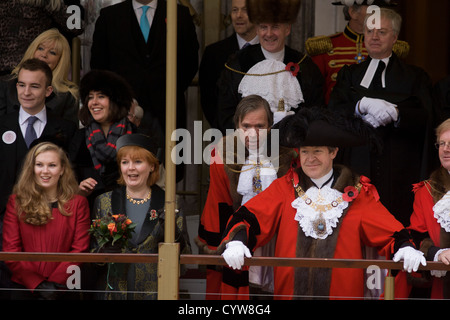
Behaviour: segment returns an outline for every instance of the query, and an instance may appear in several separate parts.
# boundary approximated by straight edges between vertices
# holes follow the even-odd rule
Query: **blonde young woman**
[[[37,145],[30,150],[25,159],[23,169],[9,199],[4,218],[3,235],[3,252],[86,252],[89,247],[89,238],[88,231],[90,224],[90,214],[86,198],[77,195],[78,185],[68,159],[64,151],[53,143],[44,142]],[[58,299],[63,290],[70,274],[66,271],[70,265],[77,265],[77,263],[65,262],[49,262],[9,261],[5,263],[10,269],[13,288],[18,288],[23,290],[11,290],[11,299]]]
[[[57,29],[53,28],[43,32],[32,41],[19,64],[13,70],[9,79],[3,81],[0,85],[0,115],[9,113],[19,108],[20,105],[17,96],[16,85],[18,72],[22,63],[28,59],[33,58],[39,59],[47,63],[52,70],[53,76],[52,86],[54,91],[51,96],[46,99],[46,107],[51,110],[54,114],[71,121],[78,123],[78,119],[77,115],[79,107],[79,98],[78,87],[72,82],[68,78],[71,62],[71,50],[67,40]]]

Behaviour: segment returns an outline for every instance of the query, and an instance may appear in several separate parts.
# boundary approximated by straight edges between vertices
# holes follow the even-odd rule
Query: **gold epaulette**
[[[403,59],[407,57],[409,54],[410,49],[410,45],[405,41],[399,40],[397,40],[393,47],[393,51],[398,57]]]
[[[305,43],[305,48],[307,52],[310,56],[313,56],[326,53],[332,50],[333,49],[333,45],[330,36],[315,36],[317,37],[312,37],[307,39]]]

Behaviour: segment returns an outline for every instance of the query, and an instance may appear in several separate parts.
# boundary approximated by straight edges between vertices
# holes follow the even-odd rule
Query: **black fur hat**
[[[261,23],[287,23],[291,24],[295,22],[300,8],[301,0],[246,0],[246,4],[248,16],[251,22],[256,24]]]
[[[272,129],[279,129],[280,145],[285,147],[296,148],[303,146],[351,147],[369,144],[374,152],[379,152],[381,149],[381,142],[375,129],[369,124],[360,118],[355,116],[347,118],[341,115],[333,113],[327,109],[318,107],[302,108],[296,114],[286,117],[275,125]]]
[[[80,97],[83,104],[86,103],[86,99],[91,91],[97,91],[101,92],[109,98],[113,102],[120,107],[124,107],[129,110],[133,101],[133,92],[130,86],[126,80],[117,74],[113,72],[105,70],[91,70],[81,79],[80,86]]]

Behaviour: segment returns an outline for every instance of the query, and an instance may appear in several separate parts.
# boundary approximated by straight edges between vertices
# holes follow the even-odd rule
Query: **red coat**
[[[207,199],[201,216],[197,240],[200,247],[204,246],[202,251],[206,253],[210,251],[212,252],[216,250],[222,238],[222,233],[224,230],[229,217],[233,212],[233,201],[230,192],[230,183],[224,168],[224,164],[214,162],[214,151],[210,168],[210,182]],[[221,285],[222,281],[222,272],[214,267],[208,267],[206,277],[206,287],[207,299],[216,300],[220,298]]]
[[[243,165],[229,164],[226,160],[223,160],[217,149],[213,149],[211,154],[210,175],[210,182],[207,199],[201,216],[197,239],[197,243],[204,253],[215,253],[222,240],[224,231],[229,219],[235,211],[240,207],[242,200],[242,195],[238,194],[237,187],[240,171]],[[222,270],[208,265],[206,277],[207,281],[206,287],[207,299],[221,299],[219,292],[229,293],[228,284],[222,282]],[[290,166],[293,156],[293,150],[285,148],[280,148],[279,167],[277,172],[278,176],[284,175]],[[244,289],[241,293],[248,293],[248,289]],[[247,274],[243,274],[242,278],[247,277]],[[228,164],[225,169],[224,161]],[[230,296],[225,296],[226,300]]]
[[[410,226],[407,228],[422,233],[428,233],[435,246],[440,247],[440,235],[441,227],[437,220],[434,216],[433,207],[435,204],[432,196],[430,192],[431,189],[428,181],[414,185],[415,198],[414,199],[414,210],[410,218]],[[442,278],[433,277],[433,280],[431,296],[432,299],[443,299],[443,283]]]
[[[314,63],[316,63],[325,79],[325,97],[326,103],[328,103],[331,91],[336,83],[337,75],[342,66],[362,62],[367,58],[368,54],[367,50],[364,45],[364,36],[358,34],[346,26],[345,31],[328,37],[316,37],[307,40],[306,47]],[[327,46],[323,46],[326,40]],[[321,50],[317,50],[319,47]]]
[[[357,198],[352,201],[346,215],[339,220],[340,228],[333,257],[337,259],[363,259],[363,249],[364,245],[377,248],[379,254],[389,259],[394,251],[394,233],[404,229],[401,223],[392,216],[378,199],[378,194],[374,186],[369,183],[369,179],[361,177],[362,188]],[[251,213],[244,216],[255,215],[260,232],[256,236],[256,242],[254,248],[265,245],[277,232],[277,239],[275,257],[296,257],[296,246],[299,229],[299,223],[294,219],[296,211],[291,204],[295,199],[295,194],[292,181],[285,176],[276,180],[262,193],[247,202],[244,207]],[[329,293],[329,297],[364,297],[364,275],[362,269],[336,269],[332,269]],[[288,299],[294,294],[294,267],[275,267],[274,274],[275,279],[274,288],[275,299]],[[228,237],[224,240],[229,240],[233,232],[244,225],[248,231],[255,226],[244,217],[244,221],[235,224],[228,228]],[[249,242],[252,237],[249,233]]]
[[[52,211],[53,219],[43,226],[36,226],[28,224],[20,220],[15,209],[15,195],[11,195],[8,202],[4,218],[3,233],[3,250],[6,252],[50,252],[55,253],[59,252],[70,253],[74,253],[87,252],[89,247],[89,237],[88,230],[90,226],[90,213],[88,203],[86,198],[76,195],[70,205],[74,213],[70,216],[63,216],[56,207]],[[67,278],[71,275],[66,272],[69,265],[79,265],[79,263],[63,262],[16,261],[5,261],[12,273],[12,281],[21,284],[30,289],[36,288],[41,282],[46,281],[54,282],[65,285]]]

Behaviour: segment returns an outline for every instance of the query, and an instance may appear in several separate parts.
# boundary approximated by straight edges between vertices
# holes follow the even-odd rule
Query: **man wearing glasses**
[[[364,40],[370,57],[362,63],[343,67],[339,73],[336,86],[331,94],[329,108],[341,113],[352,114],[362,118],[376,129],[384,145],[380,156],[372,154],[365,148],[359,147],[346,150],[344,161],[356,171],[369,177],[377,187],[384,205],[407,227],[412,210],[413,196],[411,185],[428,177],[432,151],[432,128],[434,127],[431,94],[431,79],[421,68],[404,63],[392,50],[400,31],[402,18],[395,11],[384,8],[379,8],[380,25],[370,28],[367,23],[370,16],[366,18]]]

